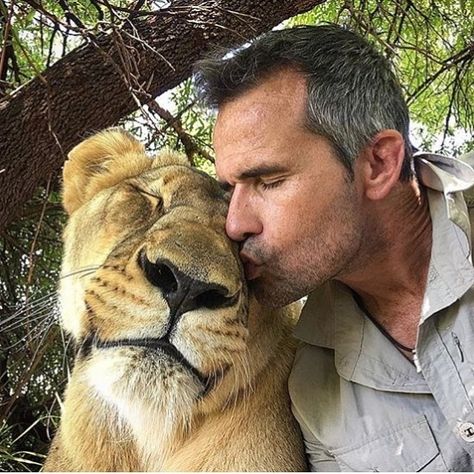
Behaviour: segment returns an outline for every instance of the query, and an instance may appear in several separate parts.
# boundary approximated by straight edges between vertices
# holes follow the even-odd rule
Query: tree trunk
[[[270,29],[285,19],[310,9],[325,0],[174,0],[171,6],[143,19],[136,18],[107,35],[90,36],[87,44],[76,49],[0,104],[0,128],[2,136],[0,143],[0,232],[4,230],[9,222],[18,214],[21,207],[33,194],[36,187],[61,167],[69,150],[91,132],[113,125],[120,119],[137,109],[139,102],[146,102],[178,84],[190,75],[193,63],[214,45],[229,46],[240,44]]]

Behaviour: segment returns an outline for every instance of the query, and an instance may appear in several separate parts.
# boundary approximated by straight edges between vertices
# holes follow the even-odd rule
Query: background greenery
[[[52,176],[26,205],[21,218],[0,235],[0,470],[38,470],[57,422],[62,391],[70,369],[71,355],[68,338],[59,327],[55,292],[59,275],[61,252],[60,238],[65,219],[60,203],[60,184],[58,176]],[[390,59],[400,78],[411,112],[414,143],[422,148],[457,155],[474,149],[473,77],[474,43],[474,0],[455,0],[340,1],[330,0],[308,13],[294,18],[280,26],[333,22],[350,27],[367,37]],[[120,25],[130,8],[149,10],[165,6],[167,2],[113,0],[0,0],[0,18],[2,49],[0,60],[0,101],[83,42],[85,30],[108,31],[111,25]],[[150,152],[166,146],[186,152],[196,165],[213,174],[212,150],[210,146],[213,115],[196,107],[191,80],[187,81],[158,99],[154,107],[145,106],[121,123],[147,144]]]

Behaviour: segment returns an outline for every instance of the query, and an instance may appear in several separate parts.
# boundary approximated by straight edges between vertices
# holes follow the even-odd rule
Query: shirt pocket
[[[412,472],[425,471],[447,471],[447,468],[441,456],[437,445],[425,416],[414,418],[409,422],[394,428],[390,427],[377,433],[366,442],[343,448],[339,448],[331,451],[342,471],[374,471],[397,472],[408,471]]]

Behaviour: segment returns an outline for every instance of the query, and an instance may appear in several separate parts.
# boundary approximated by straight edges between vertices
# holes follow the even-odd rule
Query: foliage
[[[357,31],[372,41],[392,63],[402,85],[409,107],[412,121],[415,125],[412,129],[415,142],[425,149],[457,155],[474,149],[474,105],[473,101],[474,79],[474,25],[471,20],[474,9],[474,0],[457,1],[407,0],[386,1],[370,0],[356,0],[341,2],[327,2],[314,10],[289,20],[291,25],[327,22],[336,23]]]
[[[0,470],[37,470],[41,461],[36,453],[44,453],[49,442],[50,425],[53,420],[52,413],[57,414],[59,395],[66,379],[68,370],[67,343],[58,324],[55,287],[58,280],[61,255],[61,247],[58,241],[62,231],[63,216],[57,192],[47,188],[39,190],[37,195],[28,206],[21,221],[17,222],[2,236],[0,258],[0,304],[1,310],[0,333],[0,371],[1,375],[0,436]]]
[[[73,351],[57,323],[58,313],[55,292],[58,280],[61,254],[60,238],[65,217],[60,207],[59,178],[51,175],[49,182],[39,189],[34,199],[25,205],[21,219],[9,228],[0,238],[0,470],[37,470],[57,420],[61,395],[70,367]],[[474,84],[472,63],[474,58],[473,26],[474,0],[395,0],[356,0],[336,1],[328,1],[308,13],[294,18],[286,24],[333,22],[348,26],[365,35],[392,61],[402,83],[410,108],[418,143],[423,147],[456,154],[474,148],[472,134],[474,127],[472,92]],[[167,1],[133,0],[0,0],[0,22],[3,48],[0,57],[0,100],[58,60],[92,35],[97,35],[118,27],[135,15],[145,15],[157,9],[166,7]],[[121,124],[131,131],[153,151],[168,147],[186,152],[194,164],[213,174],[211,140],[213,115],[196,107],[191,80],[186,81],[154,102],[141,105],[139,112],[123,119]]]

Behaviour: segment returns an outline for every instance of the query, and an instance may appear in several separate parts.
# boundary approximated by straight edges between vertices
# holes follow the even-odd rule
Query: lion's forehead
[[[121,239],[126,235],[133,234],[135,241],[141,240],[159,239],[160,235],[157,230],[175,229],[178,224],[179,230],[174,230],[177,235],[196,235],[197,225],[202,236],[194,243],[199,246],[204,238],[215,242],[217,251],[229,252],[229,243],[225,241],[225,221],[227,210],[227,201],[224,193],[213,178],[190,167],[176,165],[149,170],[134,178],[122,181],[112,188],[104,190],[87,203],[72,216],[64,237],[66,244],[88,248],[94,239],[94,245],[101,247],[100,242],[95,238],[102,228],[106,230],[106,240]],[[163,207],[162,212],[156,213],[152,207],[158,203],[153,201],[153,197],[162,201]]]
[[[218,207],[226,210],[227,202],[225,194],[215,179],[208,175],[194,168],[183,166],[175,165],[150,170],[142,174],[139,179],[146,185],[160,193],[164,198],[168,198],[174,201],[184,201],[188,200],[191,204],[197,197],[212,203],[214,208]]]

